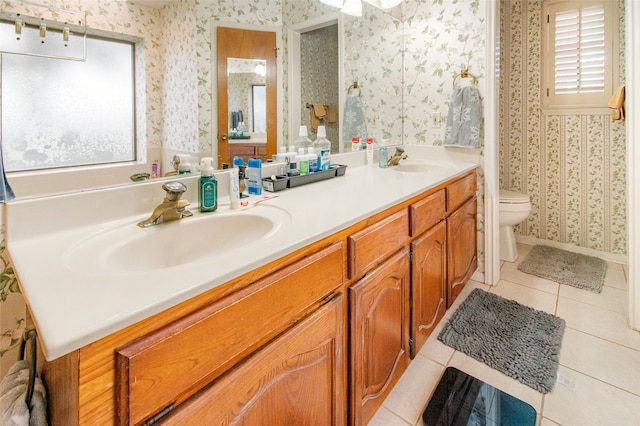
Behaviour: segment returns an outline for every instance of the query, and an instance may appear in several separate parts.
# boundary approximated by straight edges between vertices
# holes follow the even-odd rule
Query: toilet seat
[[[506,190],[499,190],[499,203],[504,204],[521,204],[528,203],[531,201],[527,195],[514,191]]]

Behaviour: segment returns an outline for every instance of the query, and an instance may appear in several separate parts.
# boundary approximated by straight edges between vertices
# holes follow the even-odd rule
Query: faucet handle
[[[166,198],[170,201],[174,201],[179,200],[182,195],[187,189],[186,185],[180,182],[176,181],[171,181],[166,183],[161,186],[166,192]]]

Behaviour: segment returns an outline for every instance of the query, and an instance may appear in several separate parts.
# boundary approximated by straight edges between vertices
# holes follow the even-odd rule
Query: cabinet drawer
[[[446,210],[445,189],[436,192],[428,196],[422,200],[410,206],[410,234],[412,237],[421,234],[436,224],[446,216]]]
[[[357,233],[352,236],[348,237],[349,259],[349,278],[359,277],[371,268],[395,252],[404,245],[408,237],[409,223],[407,210],[403,210]]]
[[[161,410],[183,400],[236,364],[248,355],[272,339],[321,304],[321,299],[332,293],[343,281],[342,269],[343,248],[341,243],[337,243],[260,280],[235,294],[226,297],[142,338],[116,349],[116,391],[118,424],[137,424],[154,415]]]
[[[229,148],[230,152],[230,155],[241,156],[253,156],[255,153],[255,147],[253,146],[241,145],[231,145],[231,143]]]
[[[463,204],[466,200],[475,195],[476,189],[476,172],[474,171],[457,181],[447,186],[446,190],[447,192],[447,212],[451,213]]]
[[[267,154],[267,149],[266,145],[257,145],[256,148],[256,155],[259,156],[266,156]]]
[[[345,399],[342,395],[345,387],[344,326],[343,297],[339,295],[224,375],[202,390],[161,420],[162,426],[177,425],[295,425],[340,426],[345,424]]]

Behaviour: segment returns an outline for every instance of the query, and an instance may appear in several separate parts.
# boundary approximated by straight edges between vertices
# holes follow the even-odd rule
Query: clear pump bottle
[[[295,149],[296,153],[302,147],[306,153],[307,149],[312,146],[312,141],[308,137],[308,133],[307,126],[301,125],[299,129],[299,135],[294,144]]]

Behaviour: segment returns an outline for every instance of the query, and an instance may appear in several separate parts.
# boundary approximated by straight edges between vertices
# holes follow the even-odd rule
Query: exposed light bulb
[[[254,73],[259,75],[264,76],[266,75],[266,67],[262,64],[257,64],[254,70]]]
[[[343,7],[342,6],[341,12],[345,14],[358,17],[362,16],[362,5],[361,0],[346,0]]]
[[[385,9],[389,9],[397,6],[403,1],[401,0],[381,0],[381,7]]]
[[[343,6],[344,1],[342,0],[320,0],[320,2],[326,5],[331,7],[342,8]]]

